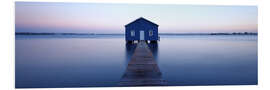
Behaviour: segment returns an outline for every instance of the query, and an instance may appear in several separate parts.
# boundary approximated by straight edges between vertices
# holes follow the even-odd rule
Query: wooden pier
[[[159,68],[153,55],[146,43],[147,42],[142,41],[138,43],[133,55],[132,56],[130,61],[123,76],[119,83],[120,86],[160,86],[165,84],[166,83],[162,78],[162,73],[161,73]]]

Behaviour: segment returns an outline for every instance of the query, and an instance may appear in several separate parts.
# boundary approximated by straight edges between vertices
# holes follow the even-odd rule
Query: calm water
[[[16,35],[15,45],[16,71],[16,88],[46,87],[50,88],[55,87],[73,87],[96,86],[117,86],[119,81],[124,73],[130,58],[136,45],[125,43],[124,36],[119,35],[115,35],[78,36],[74,35],[64,36],[59,35],[53,36],[48,36],[30,35],[26,36],[22,35]],[[161,35],[161,41],[157,44],[149,44],[150,47],[157,61],[159,67],[162,73],[162,78],[167,81],[167,85],[214,85],[257,84],[257,35],[196,35],[187,35],[177,36]]]

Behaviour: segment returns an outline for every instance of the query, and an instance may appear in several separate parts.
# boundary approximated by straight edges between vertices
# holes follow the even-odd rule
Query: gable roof
[[[126,26],[127,26],[139,20],[141,20],[141,19],[146,21],[157,26],[159,26],[159,25],[148,20],[142,17],[139,18],[125,25]]]

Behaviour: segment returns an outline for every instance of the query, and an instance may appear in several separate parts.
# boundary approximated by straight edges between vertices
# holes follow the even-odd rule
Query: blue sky
[[[51,2],[53,3],[43,2],[15,2],[15,22],[16,32],[50,32],[73,33],[124,33],[124,25],[140,17],[143,17],[155,23],[159,24],[159,32],[164,33],[194,33],[229,32],[257,32],[257,15],[258,11],[256,6],[219,6],[185,5],[180,5],[172,4],[168,5],[152,4],[121,4],[99,3],[59,3]]]

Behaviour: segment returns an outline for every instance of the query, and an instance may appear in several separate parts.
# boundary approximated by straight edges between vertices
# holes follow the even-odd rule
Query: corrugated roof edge
[[[146,19],[142,17],[139,18],[125,25],[125,27],[131,24],[140,19],[142,19],[146,20],[146,21],[158,26],[159,26],[159,25],[153,22],[151,22],[151,21]]]

